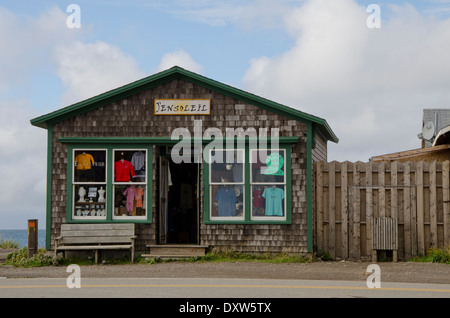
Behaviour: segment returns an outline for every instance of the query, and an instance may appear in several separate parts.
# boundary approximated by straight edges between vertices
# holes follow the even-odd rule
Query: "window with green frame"
[[[134,145],[126,148],[122,145],[108,145],[104,147],[100,147],[93,145],[72,145],[68,146],[67,195],[67,220],[73,222],[130,222],[151,222],[151,168],[152,146],[146,145]]]
[[[106,199],[111,194],[107,192],[107,173],[106,169],[107,153],[107,149],[77,149],[71,151],[73,161],[68,172],[72,177],[72,186],[68,188],[72,195],[71,216],[72,220],[91,220],[95,219],[99,220],[106,219],[106,214],[107,206]]]
[[[247,144],[244,149],[213,148],[204,153],[204,223],[264,223],[291,224],[291,146],[283,145],[275,149],[253,149]]]

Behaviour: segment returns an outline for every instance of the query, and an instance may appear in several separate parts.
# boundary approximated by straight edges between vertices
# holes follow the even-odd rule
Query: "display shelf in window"
[[[87,217],[104,217],[106,216],[106,212],[105,203],[94,202],[90,202],[80,203],[76,202],[78,203],[75,203],[75,215],[73,216],[80,217],[78,216]]]
[[[88,184],[84,184],[80,185],[74,185],[74,197],[75,199],[73,209],[73,218],[84,218],[88,217],[105,218],[107,213],[106,208],[106,191],[102,184],[98,185]]]

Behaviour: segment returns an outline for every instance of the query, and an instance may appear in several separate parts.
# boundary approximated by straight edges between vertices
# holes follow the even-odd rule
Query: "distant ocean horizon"
[[[28,229],[9,230],[1,230],[0,228],[0,241],[8,241],[8,240],[16,242],[19,244],[19,248],[27,247],[28,245]],[[44,229],[38,229],[38,248],[45,248],[45,240],[46,230]]]

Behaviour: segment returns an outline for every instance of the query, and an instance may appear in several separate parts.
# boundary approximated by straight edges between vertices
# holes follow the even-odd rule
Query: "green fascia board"
[[[151,88],[176,79],[180,79],[188,81],[230,97],[235,98],[267,110],[293,119],[305,123],[311,123],[317,127],[328,140],[337,143],[339,140],[330,127],[326,120],[258,96],[219,82],[176,66],[174,67],[104,93],[47,114],[33,119],[30,121],[32,125],[46,129],[49,123],[55,123],[98,108],[102,106],[144,91]]]

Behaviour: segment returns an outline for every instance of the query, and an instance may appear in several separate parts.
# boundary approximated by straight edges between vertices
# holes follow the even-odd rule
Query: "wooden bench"
[[[133,224],[117,223],[119,224],[61,224],[61,233],[59,237],[55,238],[55,257],[58,252],[63,252],[63,256],[65,257],[65,251],[84,250],[95,250],[95,263],[98,263],[98,255],[100,250],[131,249],[131,261],[134,261],[135,244],[134,243],[136,237],[135,232],[135,225]]]

